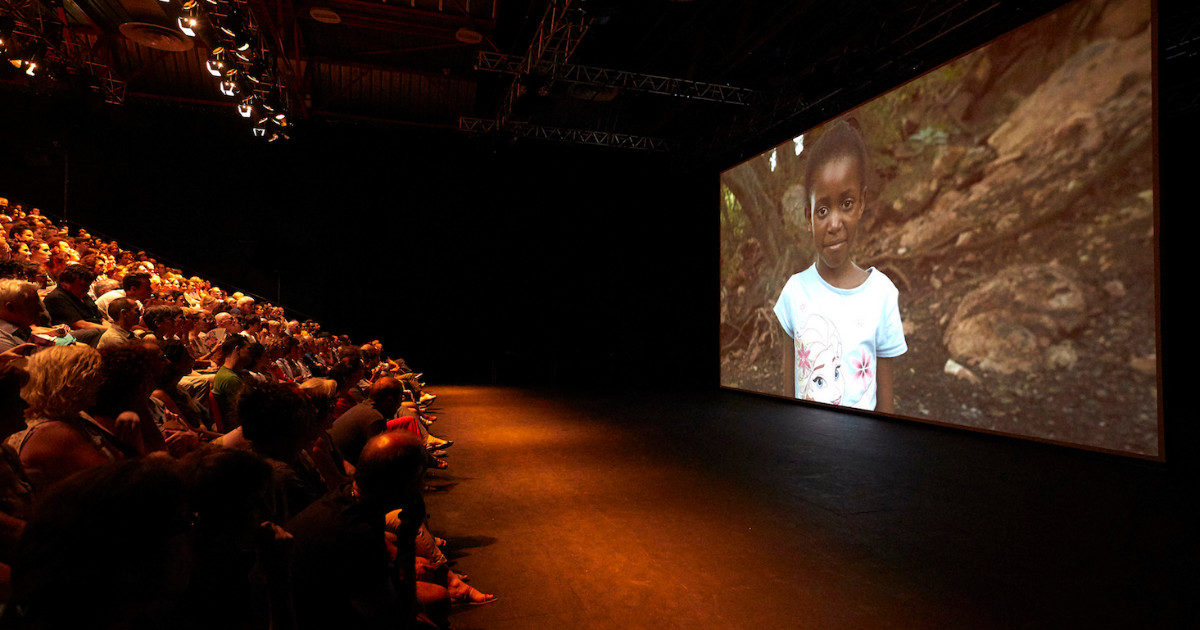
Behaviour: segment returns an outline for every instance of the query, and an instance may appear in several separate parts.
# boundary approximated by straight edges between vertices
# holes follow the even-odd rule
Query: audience
[[[446,542],[431,534],[421,493],[426,468],[442,468],[449,441],[429,435],[434,397],[401,359],[388,357],[378,341],[357,345],[309,320],[289,319],[283,308],[185,276],[141,251],[130,251],[86,233],[57,227],[39,212],[0,199],[0,438],[0,536],[0,625],[19,628],[214,628],[447,627],[450,603],[486,604],[496,599],[469,586],[440,549]]]

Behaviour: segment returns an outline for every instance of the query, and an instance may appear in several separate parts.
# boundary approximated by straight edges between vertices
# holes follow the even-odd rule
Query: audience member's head
[[[159,378],[163,365],[162,354],[158,351],[137,343],[100,349],[102,382],[98,390],[95,403],[91,408],[95,414],[110,417],[115,417],[125,411],[140,411],[146,408],[148,398]]]
[[[0,279],[0,319],[7,321],[17,326],[30,326],[36,322],[41,313],[41,305],[37,290],[37,285],[23,280],[11,279]]]
[[[93,404],[102,381],[101,356],[98,351],[84,344],[74,344],[66,346],[53,346],[34,354],[28,359],[25,368],[29,375],[29,380],[22,390],[22,395],[29,405],[27,415],[32,418],[40,418],[56,420],[72,418]]]
[[[398,380],[391,377],[381,377],[372,383],[368,391],[368,395],[376,410],[383,414],[385,418],[391,418],[398,410],[404,394],[404,385]]]
[[[178,307],[174,307],[167,305],[157,305],[146,308],[142,316],[142,320],[146,327],[158,338],[166,338],[172,336],[174,332],[175,314]]]
[[[303,448],[315,439],[313,428],[315,421],[309,405],[296,390],[286,385],[265,382],[249,384],[239,396],[237,410],[244,437],[253,444],[255,451],[265,456],[288,462]]]
[[[354,386],[361,377],[363,372],[361,362],[354,360],[341,362],[329,369],[328,377],[337,383],[339,391],[347,391]]]
[[[388,509],[411,503],[419,499],[421,474],[425,460],[424,446],[419,438],[409,432],[393,431],[377,435],[368,440],[359,457],[354,476],[354,483],[363,500]]]
[[[151,279],[149,274],[139,272],[128,274],[122,279],[122,285],[127,297],[144,303],[150,299],[152,295],[152,286]]]
[[[165,367],[158,382],[174,384],[192,371],[195,365],[195,360],[184,343],[177,340],[169,340],[162,344],[161,349]]]
[[[108,314],[110,318],[118,328],[129,331],[137,324],[141,317],[141,310],[136,301],[128,298],[116,298],[108,303]]]
[[[181,460],[181,472],[185,481],[190,505],[195,515],[196,536],[202,548],[220,547],[234,553],[240,553],[249,546],[250,540],[266,516],[266,497],[271,479],[271,466],[258,455],[247,450],[204,446],[190,453]]]
[[[249,344],[249,340],[240,335],[235,334],[231,334],[226,336],[220,347],[220,351],[225,360],[226,365],[234,369],[245,369],[252,365],[253,361],[246,356],[245,349]]]

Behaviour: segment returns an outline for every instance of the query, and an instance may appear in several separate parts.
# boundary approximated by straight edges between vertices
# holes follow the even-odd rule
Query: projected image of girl
[[[865,201],[868,166],[867,150],[857,123],[851,119],[838,121],[815,142],[808,160],[803,187],[808,201],[804,212],[816,254],[814,264],[789,278],[773,309],[785,331],[794,341],[786,377],[792,382],[796,398],[888,413],[894,412],[893,360],[907,351],[898,305],[898,290],[889,278],[876,268],[861,269],[853,260],[860,220],[867,209]]]

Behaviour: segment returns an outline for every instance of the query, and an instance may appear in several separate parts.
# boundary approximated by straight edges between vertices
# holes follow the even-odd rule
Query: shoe
[[[430,403],[438,397],[433,394],[425,394],[420,397],[418,402],[422,404],[426,404]]]

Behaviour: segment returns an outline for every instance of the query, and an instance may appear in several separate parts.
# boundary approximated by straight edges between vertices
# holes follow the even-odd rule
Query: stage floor
[[[434,534],[448,539],[449,554],[479,589],[500,595],[496,603],[454,611],[454,628],[823,628],[1194,627],[1198,621],[1190,582],[1197,574],[1196,530],[1184,519],[1184,497],[1156,464],[910,423],[851,416],[733,392],[677,393],[597,396],[487,387],[430,387],[439,397],[435,435],[455,440],[448,470],[437,471],[427,498]]]

